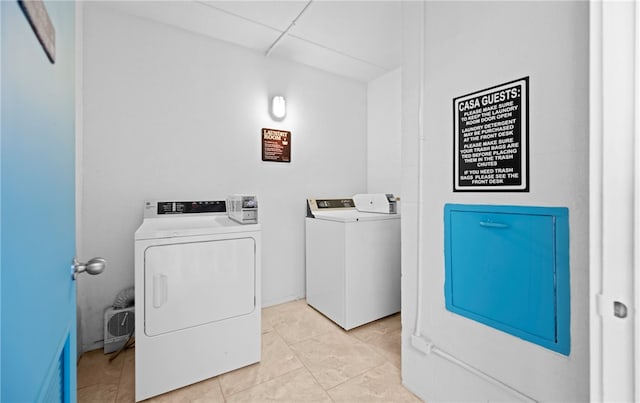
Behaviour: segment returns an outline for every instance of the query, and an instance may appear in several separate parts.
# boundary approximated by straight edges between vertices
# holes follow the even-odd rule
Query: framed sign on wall
[[[529,138],[528,134],[529,102],[529,76],[468,94],[453,99],[454,153],[453,187],[455,192],[471,191],[482,192],[492,191],[509,192],[529,192]]]
[[[262,161],[283,162],[291,162],[291,133],[292,132],[266,128],[262,128]]]

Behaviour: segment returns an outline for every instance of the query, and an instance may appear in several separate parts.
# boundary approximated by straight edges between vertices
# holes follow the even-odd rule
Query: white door
[[[640,156],[637,132],[639,95],[638,52],[638,12],[635,1],[591,1],[591,56],[590,191],[590,218],[591,370],[591,400],[596,401],[640,401],[640,386],[637,381],[640,376],[640,354],[637,350],[639,337],[637,315],[640,305],[634,301],[634,293],[639,296],[640,280],[634,266],[639,255],[638,238],[640,234],[638,222],[640,189],[639,160]]]

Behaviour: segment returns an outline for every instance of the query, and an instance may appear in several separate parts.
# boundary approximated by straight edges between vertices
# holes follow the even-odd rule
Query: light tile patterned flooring
[[[306,304],[304,299],[262,309],[262,353],[261,362],[152,398],[149,402],[316,402],[421,402],[418,398],[402,386],[400,376],[400,338],[401,330],[400,313],[346,332]],[[78,402],[134,402],[134,374],[135,362],[134,351],[130,348],[110,363],[101,350],[85,353],[78,363]]]

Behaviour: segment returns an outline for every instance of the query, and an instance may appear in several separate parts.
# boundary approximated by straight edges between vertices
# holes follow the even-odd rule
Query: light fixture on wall
[[[271,113],[273,118],[277,120],[283,120],[286,115],[286,101],[284,96],[280,95],[277,95],[272,98],[271,107]]]

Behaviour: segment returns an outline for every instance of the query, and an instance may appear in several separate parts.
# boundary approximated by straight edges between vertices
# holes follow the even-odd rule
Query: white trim
[[[592,172],[593,177],[602,173],[602,182],[591,189],[594,203],[601,199],[601,228],[597,228],[597,221],[590,224],[592,237],[601,236],[601,267],[596,260],[590,270],[593,277],[600,276],[599,290],[592,288],[593,295],[602,301],[590,318],[601,321],[602,327],[591,341],[593,350],[600,348],[601,356],[592,356],[592,370],[600,372],[600,377],[592,380],[594,390],[601,381],[600,394],[594,393],[590,399],[594,401],[633,401],[636,395],[637,384],[635,351],[635,298],[634,261],[637,248],[635,244],[636,230],[635,212],[637,187],[635,145],[636,117],[636,77],[635,2],[602,1],[601,6],[601,32],[593,41],[601,41],[600,61],[592,62],[591,67],[595,69],[601,66],[600,82],[601,86],[600,101],[593,97],[592,103],[601,102],[601,109],[594,112],[601,117],[601,148],[592,148],[592,162],[601,150],[602,163],[600,172]],[[613,310],[616,303],[626,306],[625,312]],[[597,138],[598,131],[591,134]],[[597,377],[597,372],[591,376]]]
[[[634,361],[635,379],[634,390],[635,388],[635,401],[640,403],[640,321],[638,314],[640,311],[640,272],[639,268],[640,264],[640,201],[640,8],[635,1],[634,26],[635,24],[634,47],[635,54],[634,63],[634,128],[634,188],[634,256],[633,263],[634,271],[633,275],[634,281],[634,300],[633,319],[635,323],[634,331],[635,335],[634,343],[635,357]]]
[[[75,229],[76,257],[82,256],[83,250],[82,221],[83,191],[83,177],[82,173],[83,157],[83,49],[83,13],[84,7],[83,2],[79,1],[75,3],[75,115]],[[82,323],[80,304],[78,296],[78,287],[76,287],[77,323],[77,359],[79,360],[82,353],[82,345],[83,341],[82,334]]]
[[[82,241],[82,219],[83,183],[82,169],[83,161],[83,59],[83,12],[84,6],[82,2],[76,2],[75,21],[76,26],[75,45],[76,56],[75,71],[75,101],[76,105],[75,122],[75,183],[76,194],[75,198],[76,208],[76,255],[81,257],[83,248]]]
[[[589,166],[589,226],[590,230],[589,245],[590,289],[589,293],[590,339],[590,399],[595,402],[601,402],[603,395],[602,386],[602,321],[599,311],[598,303],[602,290],[602,178],[603,174],[602,159],[602,68],[602,0],[591,0],[590,5],[590,102]]]
[[[424,230],[424,178],[423,174],[424,170],[424,147],[425,143],[424,128],[424,106],[425,80],[424,76],[425,62],[425,29],[426,7],[423,1],[422,8],[420,51],[420,70],[419,75],[420,85],[418,119],[418,185],[417,206],[418,210],[417,247],[417,277],[416,284],[417,286],[415,327],[413,336],[420,339],[421,335],[423,295],[423,278],[422,274],[423,270],[423,239],[422,235]]]

